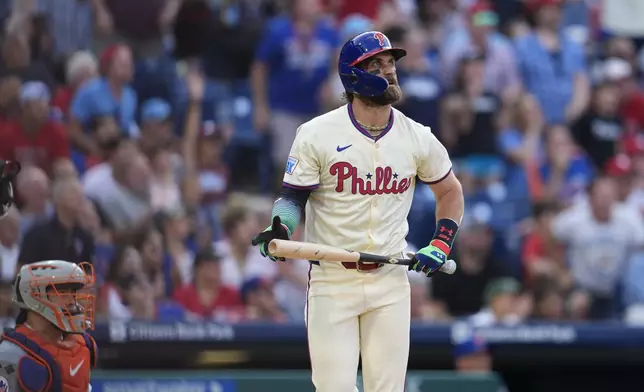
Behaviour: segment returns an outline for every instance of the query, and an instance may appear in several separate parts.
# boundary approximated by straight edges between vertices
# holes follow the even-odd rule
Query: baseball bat
[[[408,266],[412,264],[412,259],[396,258],[348,250],[342,248],[325,245],[303,242],[274,239],[269,242],[268,247],[268,251],[272,256],[296,259],[303,259],[317,261],[340,262],[363,262],[401,265]],[[457,266],[453,260],[448,260],[439,271],[452,275],[456,270]]]

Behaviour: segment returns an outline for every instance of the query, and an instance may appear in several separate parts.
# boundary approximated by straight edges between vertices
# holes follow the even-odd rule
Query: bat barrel
[[[271,241],[268,246],[269,254],[276,257],[282,257],[292,259],[300,259],[320,261],[341,262],[355,262],[359,261],[359,253],[353,252],[340,248],[326,245],[302,242],[276,239]]]

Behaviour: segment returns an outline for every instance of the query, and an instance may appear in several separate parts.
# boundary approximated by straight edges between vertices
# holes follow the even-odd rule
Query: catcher
[[[6,329],[0,340],[0,390],[30,392],[91,392],[90,371],[96,364],[97,348],[95,341],[86,331],[93,328],[94,304],[95,297],[92,291],[95,282],[95,278],[91,265],[84,263],[78,265],[73,263],[57,260],[51,260],[25,265],[20,269],[13,286],[13,301],[21,310],[16,322],[16,329]]]

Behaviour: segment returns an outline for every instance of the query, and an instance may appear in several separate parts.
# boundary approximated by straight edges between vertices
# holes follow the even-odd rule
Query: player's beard
[[[373,106],[377,107],[390,105],[395,103],[402,98],[402,91],[396,80],[389,80],[389,85],[385,92],[379,96],[373,97],[359,97],[369,106]]]

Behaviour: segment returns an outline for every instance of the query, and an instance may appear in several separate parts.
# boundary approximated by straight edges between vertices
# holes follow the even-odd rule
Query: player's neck
[[[63,339],[63,335],[61,331],[53,326],[50,322],[41,317],[37,317],[37,315],[30,315],[24,325],[28,328],[39,334],[43,338],[48,341],[55,343],[59,342]]]
[[[357,121],[364,126],[375,128],[386,127],[390,119],[391,105],[379,106],[370,106],[358,99],[354,99],[352,106],[354,116]]]

